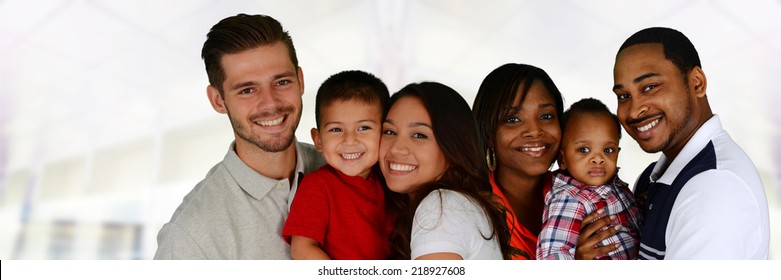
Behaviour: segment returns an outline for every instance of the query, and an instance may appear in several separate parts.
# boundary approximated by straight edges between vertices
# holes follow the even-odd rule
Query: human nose
[[[600,154],[595,154],[591,159],[591,163],[594,164],[600,164],[600,165],[605,163],[605,161],[604,157]]]
[[[357,143],[357,136],[355,131],[351,131],[347,130],[345,134],[344,143],[348,145],[352,145]]]
[[[259,88],[258,91],[259,91],[257,95],[258,99],[258,105],[261,109],[270,108],[270,110],[274,110],[280,103],[280,99],[278,95],[273,92],[270,88]]]
[[[544,133],[538,120],[534,120],[526,123],[525,127],[524,125],[525,130],[523,132],[523,136],[526,137],[539,137],[543,135]]]
[[[648,110],[648,109],[647,105],[639,100],[634,101],[634,100],[630,102],[630,107],[629,116],[633,119],[638,119],[643,117]]]
[[[398,156],[403,156],[409,154],[409,150],[408,146],[404,140],[397,137],[387,138],[382,139],[381,145],[385,145],[387,147],[386,149],[391,155]]]

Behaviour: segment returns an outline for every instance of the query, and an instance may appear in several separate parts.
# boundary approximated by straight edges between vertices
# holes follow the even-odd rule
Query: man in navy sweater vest
[[[618,101],[617,114],[624,128],[646,153],[662,152],[660,159],[648,167],[638,179],[634,191],[643,203],[641,207],[645,220],[641,233],[640,259],[768,259],[770,229],[767,202],[762,183],[753,162],[722,128],[719,117],[712,112],[706,95],[707,81],[696,50],[688,38],[680,32],[672,29],[655,27],[642,30],[629,37],[620,48],[615,59],[613,89]]]

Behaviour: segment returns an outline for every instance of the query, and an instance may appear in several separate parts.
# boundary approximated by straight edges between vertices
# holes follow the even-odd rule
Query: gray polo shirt
[[[163,226],[157,237],[158,246],[154,259],[291,259],[289,245],[282,239],[281,232],[300,178],[304,174],[315,170],[325,163],[320,153],[310,144],[296,142],[296,174],[292,189],[288,179],[276,180],[265,177],[254,171],[239,158],[235,151],[235,143],[232,143],[223,161],[214,166],[184,199],[173,215],[170,221]]]

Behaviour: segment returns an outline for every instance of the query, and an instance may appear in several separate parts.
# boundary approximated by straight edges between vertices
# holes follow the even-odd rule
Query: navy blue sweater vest
[[[716,168],[717,160],[713,143],[709,142],[704,149],[699,152],[680,172],[671,185],[650,182],[650,176],[656,164],[656,161],[647,167],[640,177],[635,190],[635,195],[639,198],[642,194],[647,192],[647,199],[641,207],[641,214],[644,216],[645,220],[641,233],[641,245],[639,259],[665,259],[666,245],[665,235],[668,222],[674,203],[680,191],[691,178],[702,172]]]

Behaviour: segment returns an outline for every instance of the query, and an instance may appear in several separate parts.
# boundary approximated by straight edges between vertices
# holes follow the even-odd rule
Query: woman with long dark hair
[[[509,245],[509,233],[504,212],[493,198],[486,168],[483,162],[483,145],[477,134],[477,129],[468,104],[456,91],[442,84],[433,82],[425,82],[406,86],[390,98],[384,118],[380,148],[380,167],[388,188],[393,192],[389,197],[390,210],[396,217],[396,227],[390,241],[395,259],[507,259],[515,251]]]
[[[474,101],[472,108],[480,133],[484,161],[490,172],[489,176],[493,191],[508,210],[507,221],[510,230],[512,246],[530,254],[515,255],[512,259],[534,259],[538,236],[541,231],[545,192],[552,186],[552,175],[550,168],[558,155],[562,132],[560,120],[564,109],[562,94],[545,71],[537,67],[524,64],[508,63],[497,68],[487,75],[480,87]],[[584,217],[582,225],[589,225],[581,228],[575,255],[576,259],[592,259],[606,254],[616,248],[612,245],[600,246],[596,244],[617,232],[616,228],[608,227],[610,219],[606,217],[599,218],[602,213],[596,211]],[[597,232],[600,228],[606,230]]]

